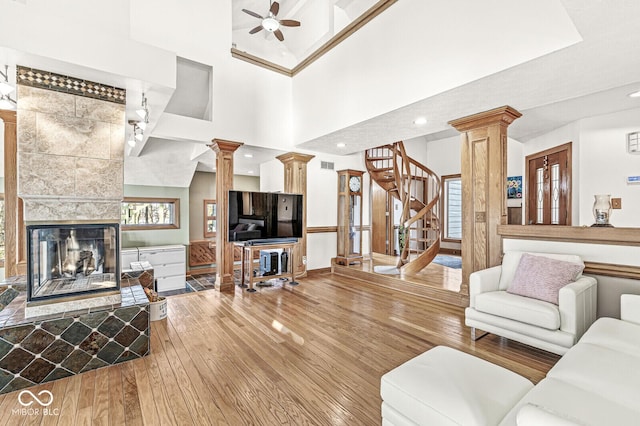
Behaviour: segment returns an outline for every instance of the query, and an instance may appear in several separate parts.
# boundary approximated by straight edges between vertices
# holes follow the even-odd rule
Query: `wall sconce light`
[[[135,147],[137,141],[142,141],[144,136],[144,129],[139,125],[142,123],[136,120],[129,120],[128,123],[133,126],[133,131],[128,141],[129,146],[134,147]]]
[[[149,120],[149,112],[147,104],[147,99],[145,96],[144,91],[142,94],[141,108],[136,110],[137,115],[141,118],[142,122],[146,124]]]
[[[0,109],[15,110],[17,104],[16,100],[12,99],[10,95],[15,89],[8,81],[8,65],[5,65],[5,72],[0,71],[0,77],[3,79],[0,82]]]

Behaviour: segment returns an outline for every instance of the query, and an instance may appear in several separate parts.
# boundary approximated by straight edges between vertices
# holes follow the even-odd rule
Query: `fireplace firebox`
[[[61,224],[27,225],[27,304],[36,305],[80,298],[90,297],[98,293],[120,293],[119,257],[120,246],[119,237],[119,224],[114,223],[106,224]]]

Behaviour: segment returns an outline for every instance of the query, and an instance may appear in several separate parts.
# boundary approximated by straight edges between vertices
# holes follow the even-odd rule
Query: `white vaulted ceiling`
[[[268,0],[238,0],[219,2],[204,0],[145,0],[89,1],[106,9],[89,19],[81,0],[63,0],[64,8],[54,7],[47,0],[0,1],[5,22],[0,27],[0,59],[11,65],[31,66],[127,88],[127,118],[133,118],[143,91],[149,99],[151,120],[145,143],[130,152],[125,162],[126,183],[157,182],[162,185],[183,186],[196,170],[212,170],[213,158],[207,145],[214,137],[244,142],[243,150],[259,150],[252,158],[243,157],[237,171],[255,169],[263,158],[294,150],[343,154],[357,153],[371,146],[423,136],[430,141],[457,133],[446,124],[453,119],[507,104],[524,113],[509,129],[510,136],[523,141],[581,118],[640,107],[640,99],[625,96],[640,88],[640,32],[636,21],[640,13],[640,0],[486,0],[482,2],[422,0],[399,0],[336,47],[292,78],[231,58],[231,46],[290,68],[337,29],[354,19],[377,0],[282,0],[278,18],[301,20],[301,28],[284,28],[284,44],[263,32],[249,36],[248,31],[260,22],[242,11],[243,7],[264,15],[270,6]],[[427,117],[427,125],[417,126],[412,123],[417,116]],[[336,152],[337,141],[348,144],[344,151]]]
[[[268,15],[270,0],[234,0],[232,8],[232,43],[237,49],[290,69],[295,66],[370,8],[376,4],[379,0],[283,0],[279,1],[280,8],[277,19],[292,19],[301,22],[301,27],[281,27],[286,42],[280,42],[272,33],[262,30],[255,34],[249,34],[249,31],[259,25],[261,21],[257,18],[243,12],[242,9],[247,9],[264,17]]]

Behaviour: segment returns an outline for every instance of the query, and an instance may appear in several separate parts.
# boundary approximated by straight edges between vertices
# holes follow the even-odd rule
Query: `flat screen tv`
[[[257,192],[230,190],[228,198],[228,241],[245,241],[263,239],[290,238],[302,238],[302,233],[304,213],[303,208],[303,195],[299,194],[276,193],[272,192]]]

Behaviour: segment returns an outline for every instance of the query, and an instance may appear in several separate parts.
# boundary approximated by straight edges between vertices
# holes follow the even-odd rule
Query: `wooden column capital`
[[[8,110],[0,110],[0,119],[1,119],[6,123],[14,123],[14,125],[17,121],[17,116],[16,111]]]
[[[284,164],[295,162],[299,162],[305,164],[315,157],[314,155],[310,155],[293,152],[282,154],[276,157],[279,160]]]
[[[510,106],[503,106],[498,108],[449,121],[449,124],[457,130],[463,132],[483,127],[487,127],[493,125],[509,126],[513,121],[522,116],[522,114]]]
[[[221,153],[232,153],[236,151],[240,147],[245,144],[244,143],[225,140],[219,139],[212,139],[212,144],[208,145],[216,154]]]

